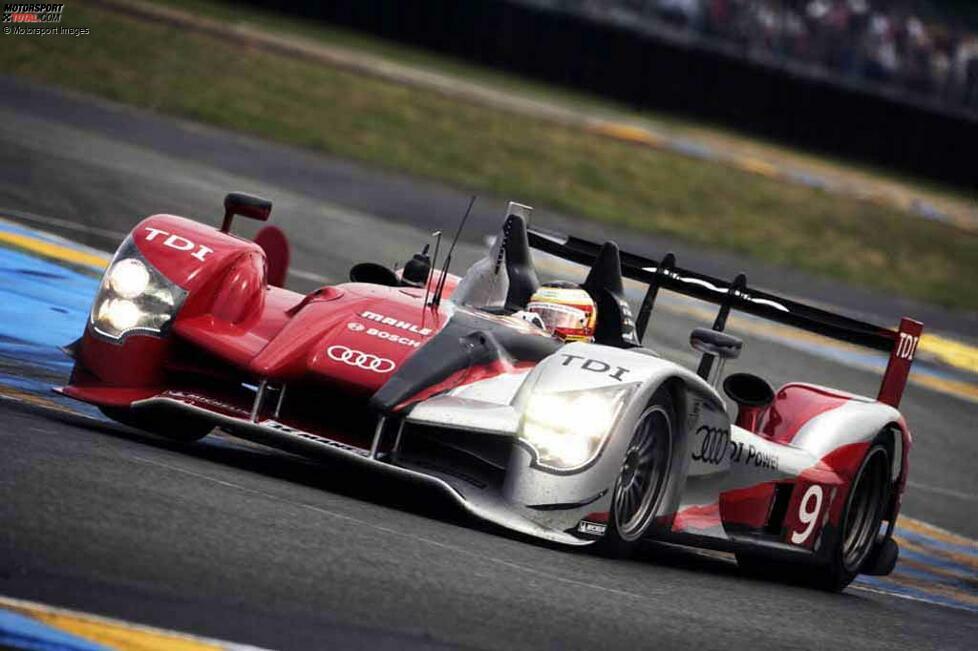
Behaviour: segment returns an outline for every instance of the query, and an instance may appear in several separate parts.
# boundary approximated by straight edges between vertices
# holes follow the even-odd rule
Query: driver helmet
[[[531,297],[526,310],[539,316],[547,331],[566,342],[582,341],[587,342],[593,341],[597,318],[597,308],[589,294],[579,284],[563,281],[544,283]]]

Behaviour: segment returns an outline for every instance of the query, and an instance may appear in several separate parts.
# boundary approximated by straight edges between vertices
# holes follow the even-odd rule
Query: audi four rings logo
[[[336,361],[358,368],[378,373],[390,373],[395,367],[395,363],[391,360],[357,350],[341,345],[334,345],[328,348],[327,353],[330,358]]]
[[[730,443],[730,436],[729,431],[723,428],[717,428],[704,425],[697,430],[697,434],[704,433],[699,451],[692,454],[692,459],[713,465],[719,465],[726,456],[726,452]]]

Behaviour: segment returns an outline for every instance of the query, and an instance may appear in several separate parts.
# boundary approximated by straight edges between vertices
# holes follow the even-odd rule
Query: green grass
[[[707,138],[719,143],[727,142],[759,146],[777,158],[786,158],[805,164],[826,165],[844,172],[850,171],[893,182],[927,193],[967,202],[974,202],[974,193],[936,180],[911,176],[906,173],[859,161],[845,160],[825,154],[802,151],[765,138],[736,131],[728,126],[666,113],[645,110],[639,111],[621,102],[584,92],[515,75],[448,56],[416,48],[363,33],[292,17],[285,14],[219,0],[156,0],[161,4],[220,20],[232,25],[244,25],[280,35],[295,35],[316,42],[363,52],[381,58],[478,83],[483,86],[574,108],[608,117],[648,123],[657,130],[698,139]]]
[[[778,182],[724,166],[620,142],[543,121],[449,99],[437,93],[352,74],[345,71],[267,53],[166,26],[133,20],[76,3],[65,14],[65,24],[93,28],[91,36],[76,38],[2,37],[0,70],[101,95],[116,100],[315,149],[604,222],[675,237],[832,277],[960,308],[978,309],[978,238],[949,227],[864,202]]]

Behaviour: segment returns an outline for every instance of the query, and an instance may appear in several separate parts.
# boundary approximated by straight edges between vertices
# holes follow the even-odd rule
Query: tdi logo
[[[728,446],[730,442],[730,435],[727,429],[711,427],[704,425],[697,429],[696,435],[702,434],[702,437],[699,450],[692,454],[692,459],[694,460],[713,465],[719,465],[725,457]]]
[[[778,458],[774,454],[765,452],[757,448],[752,444],[748,444],[731,442],[731,459],[735,462],[774,470],[778,470]]]
[[[381,314],[369,311],[365,311],[360,314],[362,318],[377,322],[386,325],[405,330],[423,336],[431,334],[431,329],[418,326],[409,322],[385,316]]]
[[[569,367],[576,360],[580,360],[579,367],[583,370],[599,373],[606,374],[617,381],[621,382],[624,375],[630,372],[630,370],[622,367],[613,367],[607,363],[600,360],[592,359],[581,356],[563,353],[561,355],[564,359],[562,366]],[[614,368],[614,372],[609,372]]]
[[[162,230],[150,227],[144,227],[149,233],[145,238],[147,242],[151,242],[156,241],[167,247],[180,251],[190,252],[191,257],[203,262],[208,254],[214,252],[214,250],[203,245],[198,245],[190,240],[178,235],[169,233]],[[166,236],[165,239],[157,240],[157,236]]]

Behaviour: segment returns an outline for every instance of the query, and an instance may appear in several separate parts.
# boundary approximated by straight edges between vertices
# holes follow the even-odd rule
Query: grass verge
[[[296,60],[158,24],[142,22],[76,3],[65,16],[65,26],[90,27],[91,35],[79,38],[4,36],[0,48],[0,69],[145,107],[541,205],[607,223],[670,236],[953,307],[978,309],[978,238],[948,226],[804,187],[788,185],[721,165],[623,143],[539,120],[453,100],[431,91],[360,76],[326,66]]]
[[[840,172],[893,182],[930,195],[970,203],[975,197],[961,187],[915,176],[862,161],[844,160],[826,153],[807,152],[757,135],[747,135],[730,127],[651,110],[637,110],[619,101],[525,77],[351,30],[312,22],[281,13],[219,0],[156,0],[162,4],[236,25],[248,26],[283,36],[296,36],[326,45],[351,49],[418,68],[475,82],[483,86],[577,109],[599,116],[647,123],[663,132],[710,143],[718,147],[729,145],[770,155],[796,165],[813,166],[817,169],[836,169]]]

